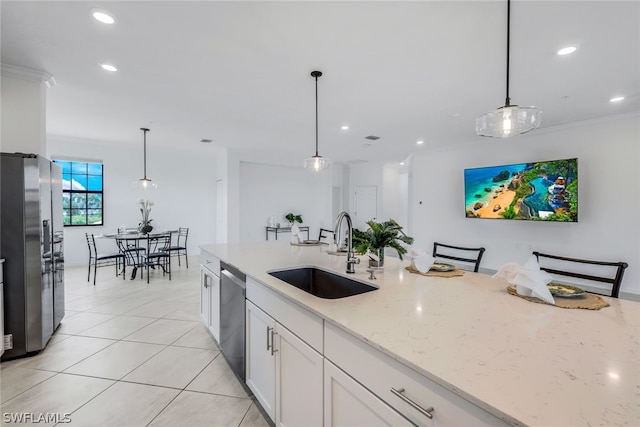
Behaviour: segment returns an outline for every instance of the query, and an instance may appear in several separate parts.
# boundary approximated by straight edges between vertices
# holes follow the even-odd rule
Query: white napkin
[[[531,255],[527,262],[522,267],[514,262],[505,264],[500,269],[493,277],[506,279],[509,284],[516,286],[516,290],[519,295],[534,297],[555,305],[555,301],[546,285],[552,280],[552,276],[540,269],[539,265],[535,256]]]
[[[421,255],[413,257],[411,263],[412,267],[421,273],[425,273],[429,271],[433,264],[435,260],[432,256],[426,253],[424,253]]]
[[[408,252],[410,257],[417,257],[426,254],[426,252],[424,248],[410,248]]]

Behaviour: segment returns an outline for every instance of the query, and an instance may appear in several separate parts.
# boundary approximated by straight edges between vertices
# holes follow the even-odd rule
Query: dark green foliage
[[[292,213],[289,213],[285,215],[285,219],[289,221],[292,224],[296,222],[298,223],[302,223],[303,221],[301,215],[296,215]]]
[[[413,243],[414,239],[403,232],[403,227],[398,224],[395,220],[391,219],[381,223],[373,221],[366,222],[370,227],[365,233],[357,229],[353,229],[353,240],[355,251],[359,253],[366,253],[368,248],[375,252],[386,247],[390,247],[396,250],[401,260],[403,255],[408,252],[402,243],[409,245]]]

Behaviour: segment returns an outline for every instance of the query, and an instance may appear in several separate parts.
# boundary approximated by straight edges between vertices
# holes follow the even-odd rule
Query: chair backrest
[[[473,271],[478,273],[479,266],[485,249],[484,247],[474,248],[455,246],[434,242],[433,251],[433,258],[444,258],[473,264]]]
[[[186,247],[187,243],[189,228],[187,228],[179,227],[177,241],[177,246]]]
[[[148,253],[150,254],[152,253],[167,252],[171,246],[171,233],[162,234],[147,235],[147,243]]]
[[[86,238],[89,250],[90,257],[94,258],[97,256],[97,252],[94,235],[92,234],[85,233]]]
[[[334,235],[334,230],[325,229],[321,228],[317,240],[320,242],[324,239]]]
[[[618,298],[619,291],[624,272],[628,265],[626,262],[611,262],[587,260],[572,258],[561,256],[546,254],[535,251],[533,253],[537,259],[541,269],[551,274],[593,281],[610,284],[612,287],[611,294],[600,294]],[[588,274],[584,272],[579,272],[574,270],[580,270],[584,271],[588,269],[591,271],[598,271],[598,273]],[[594,274],[603,274],[605,270],[610,273],[608,277]]]

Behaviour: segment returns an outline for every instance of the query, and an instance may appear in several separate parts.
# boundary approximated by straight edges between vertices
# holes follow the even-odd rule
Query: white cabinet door
[[[324,358],[324,427],[365,426],[369,427],[386,426],[412,426],[412,424],[381,400],[329,361]]]
[[[246,384],[251,390],[262,407],[272,420],[275,420],[275,349],[273,349],[274,332],[276,321],[251,302],[246,300]]]
[[[276,426],[293,426],[320,427],[323,423],[323,356],[297,337],[287,329],[277,322],[274,342],[276,354]]]
[[[208,326],[211,333],[217,342],[218,344],[220,341],[220,280],[219,276],[213,274],[208,276],[210,283],[209,287],[210,289],[210,313]]]

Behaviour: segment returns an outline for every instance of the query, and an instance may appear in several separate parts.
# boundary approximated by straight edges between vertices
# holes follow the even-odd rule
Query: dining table
[[[147,233],[142,233],[135,229],[127,229],[123,230],[119,230],[115,233],[108,233],[100,235],[96,235],[97,238],[114,239],[120,252],[125,256],[125,265],[133,267],[130,279],[136,279],[138,268],[143,268],[145,265],[140,255],[140,252],[149,252],[150,240],[156,237],[168,234],[172,236],[178,233],[178,230],[170,230],[158,231]],[[152,264],[150,268],[156,268]]]

